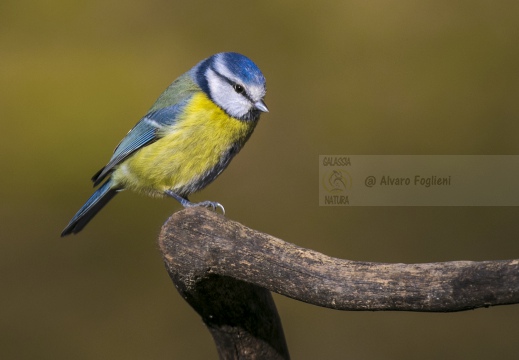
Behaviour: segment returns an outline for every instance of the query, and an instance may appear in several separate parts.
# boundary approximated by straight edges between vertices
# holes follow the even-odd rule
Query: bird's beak
[[[266,105],[263,100],[258,100],[254,105],[255,108],[262,112],[269,112],[269,111]]]

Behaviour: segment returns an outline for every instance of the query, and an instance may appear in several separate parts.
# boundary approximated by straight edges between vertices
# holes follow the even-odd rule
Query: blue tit
[[[249,58],[237,53],[228,52],[216,54],[202,61],[177,79],[162,93],[148,112],[128,133],[116,148],[108,164],[93,176],[94,186],[102,184],[80,209],[61,233],[62,237],[72,233],[77,233],[119,192],[126,189],[156,197],[168,196],[178,200],[183,207],[200,206],[225,209],[218,202],[206,201],[194,204],[187,199],[189,195],[204,188],[219,176],[250,137],[262,112],[269,112],[263,100],[266,92],[265,79],[261,71]]]

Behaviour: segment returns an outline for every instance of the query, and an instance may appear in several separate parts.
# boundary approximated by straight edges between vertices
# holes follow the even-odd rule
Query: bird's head
[[[261,112],[268,112],[268,109],[263,100],[266,92],[266,84],[264,76],[258,67],[248,58],[241,54],[230,52],[216,54],[200,62],[193,70],[193,77],[202,90],[221,108],[230,116],[243,120],[257,120]]]

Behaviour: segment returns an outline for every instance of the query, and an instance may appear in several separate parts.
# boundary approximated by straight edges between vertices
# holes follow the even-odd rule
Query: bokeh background
[[[68,1],[9,0],[0,2],[0,114],[1,134],[0,349],[1,359],[217,359],[211,337],[193,310],[178,296],[164,268],[155,242],[161,226],[171,213],[180,209],[175,201],[150,199],[126,192],[118,197],[78,236],[61,239],[58,234],[92,192],[89,177],[105,164],[116,144],[139,119],[171,81],[205,57],[220,51],[240,51],[255,60],[267,78],[269,114],[264,115],[251,140],[222,176],[193,200],[213,199],[225,204],[228,217],[261,231],[332,256],[356,260],[404,263],[519,258],[519,209],[515,207],[318,207],[318,154],[519,154],[519,1],[313,1],[213,1],[110,0]],[[360,312],[340,312],[311,306],[275,295],[293,359],[371,359],[516,358],[519,351],[519,305],[448,314]]]

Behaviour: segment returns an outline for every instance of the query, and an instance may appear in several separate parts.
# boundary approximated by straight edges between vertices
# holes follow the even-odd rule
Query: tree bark
[[[499,305],[519,303],[519,260],[484,261],[480,262],[464,261],[415,264],[393,264],[352,261],[334,258],[303,248],[249,228],[203,208],[190,208],[173,214],[163,227],[158,241],[168,272],[180,293],[200,315],[212,334],[222,359],[289,359],[288,352],[278,314],[268,290],[311,304],[339,310],[450,312]]]

